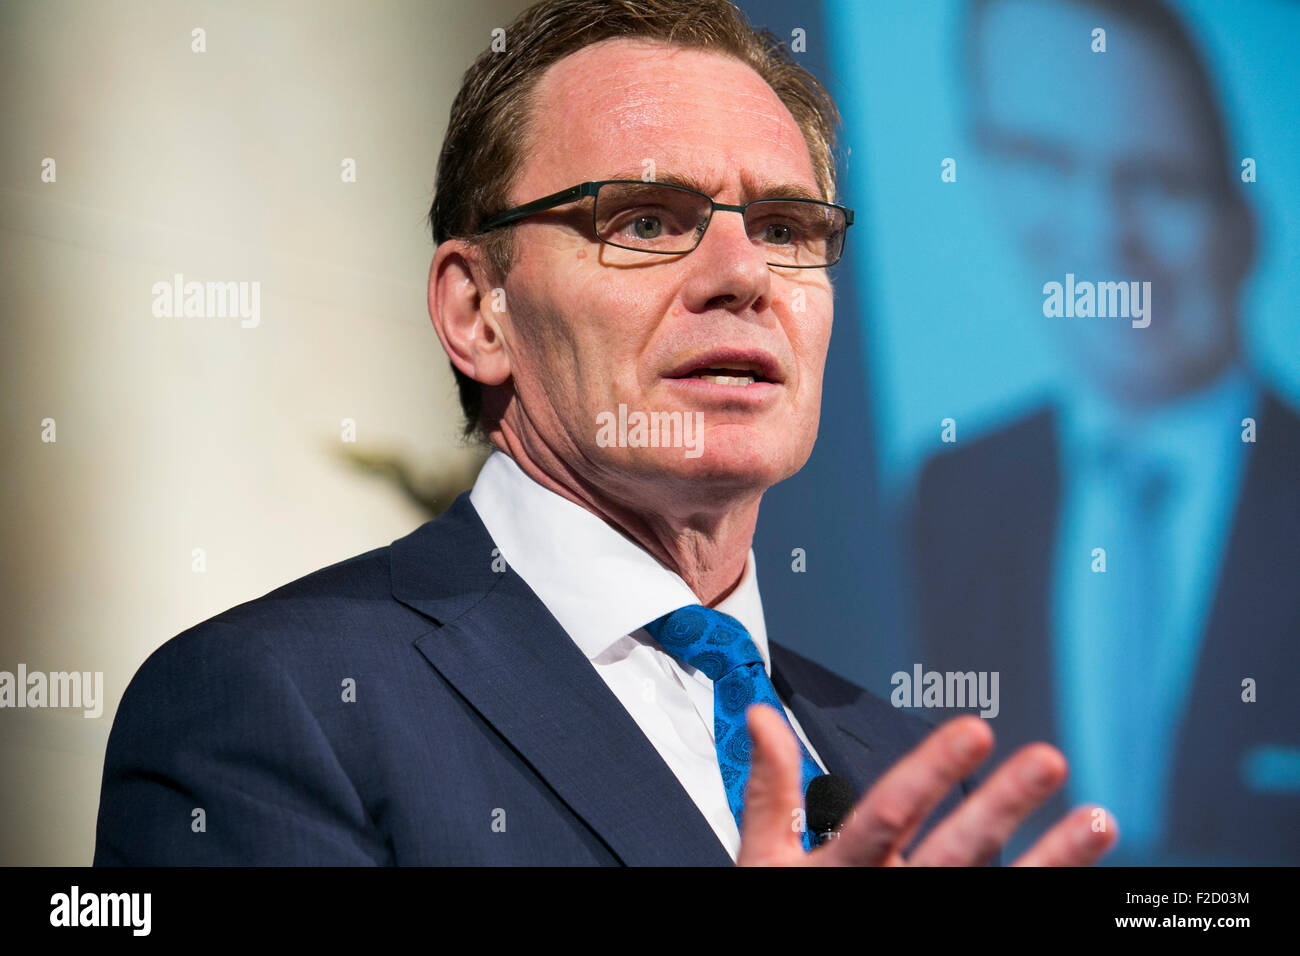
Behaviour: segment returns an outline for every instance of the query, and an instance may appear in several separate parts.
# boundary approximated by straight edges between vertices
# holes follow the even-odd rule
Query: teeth
[[[715,384],[731,386],[746,386],[751,385],[755,382],[755,378],[751,375],[729,376],[723,375],[701,374],[696,377],[702,380]]]

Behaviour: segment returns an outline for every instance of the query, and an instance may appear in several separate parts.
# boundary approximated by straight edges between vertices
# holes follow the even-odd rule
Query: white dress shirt
[[[706,675],[666,654],[644,629],[644,625],[683,606],[703,603],[682,578],[601,518],[531,479],[507,454],[494,449],[471,491],[470,499],[506,563],[527,583],[586,657],[662,757],[733,858],[738,854],[740,835],[728,803],[714,745],[713,683]],[[740,583],[715,609],[736,618],[749,631],[770,677],[771,664],[752,548]],[[826,769],[787,706],[787,717],[818,765]]]

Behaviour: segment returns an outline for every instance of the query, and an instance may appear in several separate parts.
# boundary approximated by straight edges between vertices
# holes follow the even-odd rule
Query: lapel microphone
[[[816,848],[838,835],[837,831],[854,805],[855,797],[853,786],[846,778],[833,774],[824,774],[814,778],[808,786],[805,797],[807,824],[812,834],[812,845]]]

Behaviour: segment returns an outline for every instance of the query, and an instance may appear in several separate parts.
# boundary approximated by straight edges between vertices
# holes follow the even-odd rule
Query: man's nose
[[[683,291],[684,304],[693,311],[702,312],[714,308],[723,308],[733,311],[763,308],[770,294],[771,270],[766,261],[767,251],[748,236],[743,214],[728,210],[716,210],[713,215],[697,248],[689,255],[691,274]]]
[[[1072,214],[1067,220],[1072,239],[1069,245],[1082,267],[1126,273],[1142,264],[1142,244],[1136,228],[1136,214],[1132,199],[1116,182],[1109,170],[1095,169],[1086,176],[1072,198]]]

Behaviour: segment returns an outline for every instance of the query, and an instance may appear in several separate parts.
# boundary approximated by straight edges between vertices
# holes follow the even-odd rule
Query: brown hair
[[[637,38],[729,55],[752,67],[772,88],[792,114],[807,143],[818,185],[826,199],[834,202],[836,191],[834,150],[838,111],[826,90],[770,31],[752,29],[742,12],[727,0],[544,0],[527,9],[506,28],[503,52],[483,51],[465,73],[453,105],[438,163],[436,188],[428,219],[436,245],[457,236],[480,244],[495,278],[505,279],[512,257],[512,229],[498,230],[479,238],[472,235],[482,220],[503,210],[526,149],[536,84],[549,66],[582,48],[612,38]],[[482,386],[453,367],[469,436],[479,429],[482,412]]]

